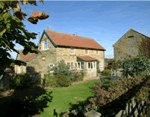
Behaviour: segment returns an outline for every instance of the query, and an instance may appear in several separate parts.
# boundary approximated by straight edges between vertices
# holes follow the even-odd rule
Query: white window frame
[[[69,68],[70,70],[74,69],[74,62],[70,61],[65,63],[68,65],[69,62]]]
[[[85,54],[88,55],[89,54],[89,50],[87,49],[85,49]],[[87,50],[87,54],[86,52]]]
[[[43,41],[43,50],[48,50],[49,48],[49,40],[47,39]]]
[[[94,67],[94,62],[87,62],[87,68],[90,69],[88,70],[95,69],[96,64]],[[90,67],[89,68],[89,66],[90,66]]]
[[[65,63],[68,65],[69,65],[70,70],[76,69],[79,70],[81,69],[81,62],[77,62],[69,61]]]

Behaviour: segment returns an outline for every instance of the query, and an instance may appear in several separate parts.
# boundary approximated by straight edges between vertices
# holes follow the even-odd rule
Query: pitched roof
[[[33,53],[29,53],[25,55],[23,54],[22,50],[19,50],[19,54],[21,58],[21,60],[25,62],[29,60],[30,60],[36,56],[37,55]]]
[[[131,28],[130,30],[129,28],[129,32],[131,30],[144,36],[148,38],[150,38],[150,37],[147,36]]]
[[[57,46],[62,46],[77,47],[85,48],[96,49],[105,50],[103,47],[94,40],[89,38],[79,36],[73,35],[62,33],[57,32],[47,29],[45,31],[48,35],[53,41]]]
[[[145,37],[150,39],[150,37],[147,36],[131,28],[118,40],[114,45],[113,43],[113,47],[116,43],[118,43],[119,40],[126,34],[131,31],[133,31],[143,36],[145,36]]]
[[[79,56],[77,57],[86,61],[97,61],[97,59],[93,58],[90,56]]]

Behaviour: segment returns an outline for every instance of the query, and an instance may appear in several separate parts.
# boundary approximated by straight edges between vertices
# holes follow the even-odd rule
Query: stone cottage
[[[129,29],[117,42],[113,45],[114,49],[114,58],[117,60],[122,60],[130,56],[131,57],[137,57],[135,56],[139,55],[139,48],[141,44],[144,39],[150,39],[150,37],[147,36],[142,34],[141,33],[136,31],[132,29]]]
[[[38,48],[40,52],[39,54],[28,53],[27,55],[23,55],[22,51],[20,50],[18,55],[17,56],[17,60],[22,60],[26,62],[26,66],[15,66],[15,71],[16,73],[29,72],[37,72],[43,74],[47,74],[49,66],[51,68],[58,62],[62,60],[64,60],[67,65],[69,65],[71,71],[72,70],[81,70],[85,69],[87,72],[86,76],[97,76],[97,66],[101,71],[104,70],[104,63],[105,53],[104,55],[105,50],[103,47],[94,40],[89,38],[79,36],[75,35],[66,34],[57,32],[47,29],[45,30],[44,30],[42,35],[39,41],[39,48]]]

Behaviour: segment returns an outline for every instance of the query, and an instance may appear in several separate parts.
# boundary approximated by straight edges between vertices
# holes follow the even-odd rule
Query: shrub
[[[99,70],[98,68],[97,73],[101,73],[100,68]]]
[[[140,57],[134,58],[128,58],[123,61],[122,64],[123,71],[122,71],[124,76],[127,77],[130,75],[130,76],[135,77],[133,76],[144,75],[145,73],[145,77],[147,75],[149,75],[150,71],[150,60],[148,58],[139,56]]]
[[[17,75],[15,77],[11,77],[10,80],[10,89],[22,89],[32,87],[35,83],[33,81],[33,75],[31,74],[21,74]]]
[[[102,75],[106,76],[110,76],[111,74],[111,70],[107,69],[102,71]]]
[[[57,84],[61,87],[67,87],[72,84],[71,83],[70,77],[62,75],[63,76],[56,76],[57,80]]]
[[[112,86],[113,86],[112,81],[109,77],[105,77],[100,79],[103,84],[102,83],[101,88],[107,89]]]
[[[86,72],[83,70],[79,71],[72,71],[73,80],[71,81],[82,81],[84,78]]]
[[[50,74],[46,75],[45,74],[43,82],[43,86],[52,87],[57,87],[57,78],[53,76]]]
[[[63,59],[62,61],[58,62],[59,63],[55,66],[53,68],[54,74],[53,72],[54,76],[62,76],[60,75],[65,76],[66,76],[70,77],[71,73],[70,69],[69,71],[69,67],[64,61]]]

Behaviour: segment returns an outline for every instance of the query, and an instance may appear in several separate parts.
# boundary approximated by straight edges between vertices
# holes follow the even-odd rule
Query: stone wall
[[[28,62],[27,63],[27,72],[33,72],[31,73],[37,72],[44,73],[42,74],[47,74],[48,72],[48,68],[51,63],[54,64],[56,63],[56,51],[52,50],[54,51],[50,50],[45,50],[47,51],[43,51],[36,56],[38,57],[36,57],[30,61]]]
[[[142,39],[148,38],[147,37],[131,29],[127,32],[127,33],[122,36],[113,46],[114,48],[114,58],[117,60],[122,60],[130,56],[133,57],[137,57],[135,56],[139,55],[139,47],[142,41]],[[129,36],[131,37],[128,37]]]
[[[99,51],[97,55],[96,52],[96,50],[88,50],[88,54],[85,54],[85,49],[75,49],[77,48],[72,49],[68,48],[63,48],[59,47],[57,48],[56,49],[57,52],[57,56],[56,60],[58,61],[63,60],[65,60],[65,62],[76,62],[77,60],[77,56],[84,56],[88,55],[100,61],[100,67],[99,67],[101,71],[104,70],[104,51]]]

